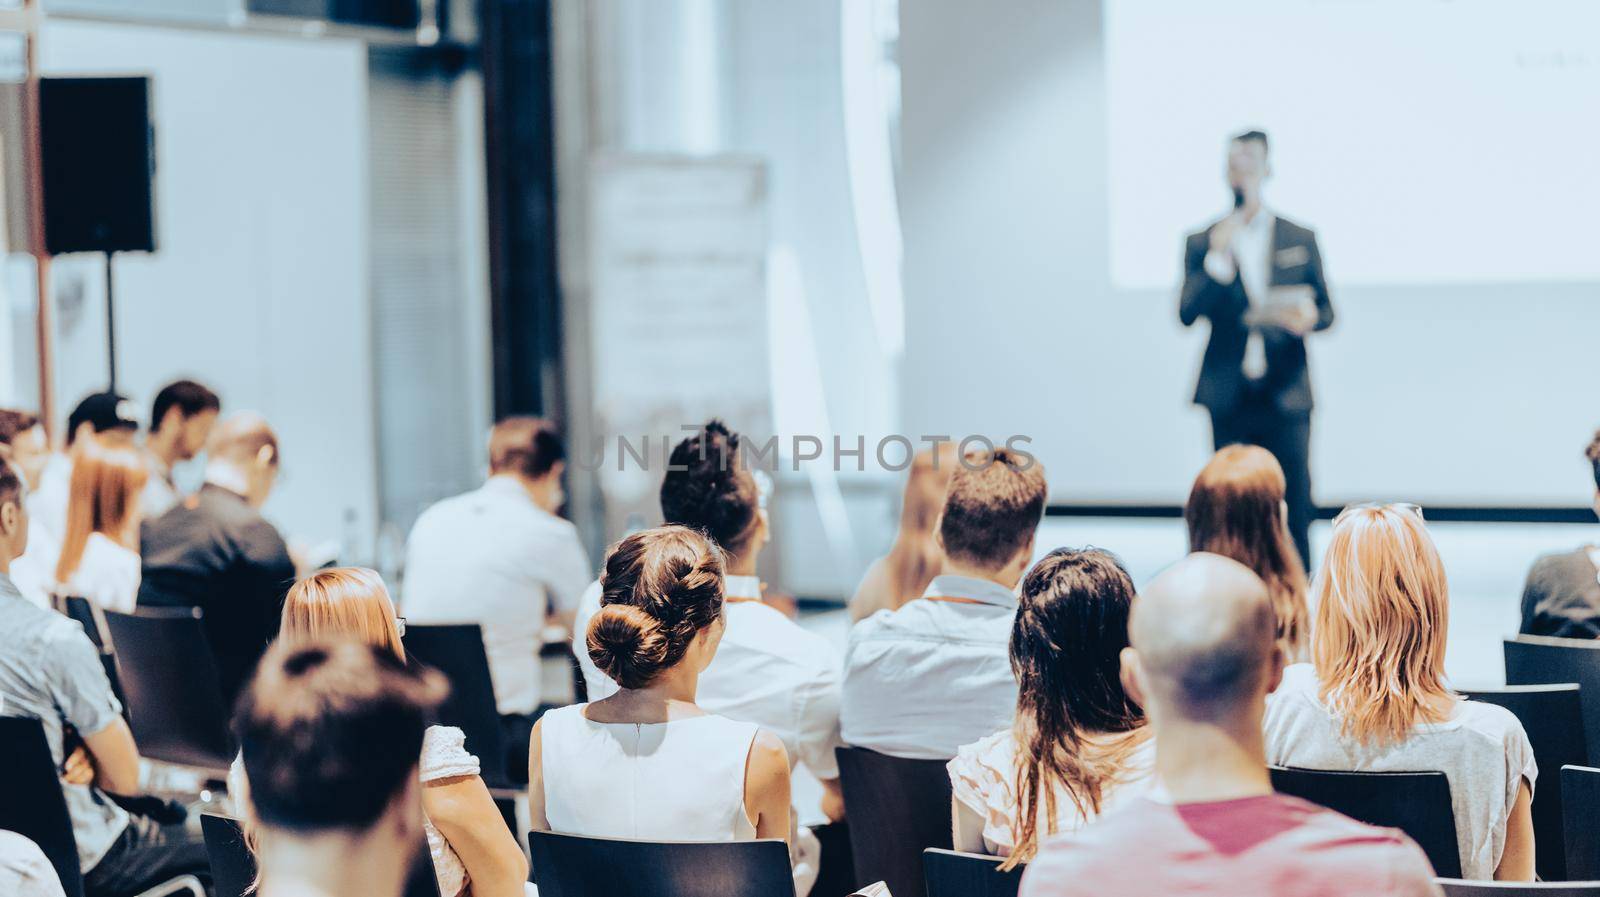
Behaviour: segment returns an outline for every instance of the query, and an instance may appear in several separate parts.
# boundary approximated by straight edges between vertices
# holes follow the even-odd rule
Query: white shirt
[[[541,718],[541,760],[546,818],[552,831],[589,837],[682,841],[739,841],[755,839],[756,830],[744,804],[745,771],[758,726],[710,714],[653,724],[595,722],[584,716],[588,703],[552,709]]]
[[[540,651],[547,614],[573,609],[593,572],[573,524],[538,507],[516,478],[495,475],[480,489],[436,503],[419,517],[409,537],[401,609],[409,622],[421,624],[477,623],[482,630],[500,714],[531,715],[540,705]]]
[[[10,574],[15,586],[28,601],[43,609],[52,609],[50,594],[54,583],[54,574],[59,555],[59,546],[52,535],[30,512],[29,536],[26,551],[12,562]]]
[[[49,458],[40,476],[39,486],[31,491],[27,499],[27,508],[31,518],[50,534],[52,542],[58,546],[64,534],[70,491],[70,484],[73,466],[70,456],[54,452]]]
[[[1263,205],[1235,234],[1231,253],[1208,252],[1203,264],[1212,278],[1223,284],[1231,283],[1237,274],[1242,283],[1247,299],[1253,307],[1259,308],[1266,303],[1271,287],[1271,253],[1277,217]],[[1258,328],[1251,328],[1242,367],[1247,377],[1258,378],[1267,372],[1264,341]]]
[[[847,649],[841,703],[841,735],[847,744],[898,757],[950,760],[960,747],[1011,726],[1018,690],[1009,662],[1009,640],[1017,605],[1015,592],[988,580],[941,574],[933,579],[923,597],[892,611],[883,609],[852,627]]]
[[[140,554],[95,531],[88,538],[80,561],[69,582],[58,585],[57,591],[64,595],[88,598],[103,609],[123,613],[133,613],[141,580],[141,561]]]
[[[726,627],[715,657],[699,678],[696,704],[711,713],[756,724],[781,738],[792,764],[803,764],[818,780],[838,777],[834,749],[839,746],[840,661],[828,640],[799,626],[780,611],[761,602],[760,579],[754,576],[726,576]],[[573,650],[584,674],[589,700],[596,701],[616,693],[619,686],[596,667],[586,648],[587,624],[600,609],[601,589],[597,580],[585,591],[575,615]]]
[[[160,516],[177,504],[182,497],[172,477],[172,468],[152,452],[146,451],[144,455],[148,472],[146,484],[141,494],[140,510],[145,519],[152,520]]]
[[[1269,764],[1304,768],[1353,771],[1444,771],[1450,786],[1463,879],[1491,880],[1503,854],[1508,819],[1524,779],[1532,792],[1538,772],[1530,742],[1518,718],[1500,706],[1471,701],[1459,701],[1449,719],[1435,724],[1418,724],[1404,740],[1395,743],[1363,744],[1341,734],[1341,722],[1321,700],[1315,669],[1310,663],[1287,667],[1280,687],[1268,698],[1264,726]]]

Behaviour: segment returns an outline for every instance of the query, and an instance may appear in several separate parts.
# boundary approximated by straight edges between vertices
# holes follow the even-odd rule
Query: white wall
[[[152,73],[158,168],[158,253],[117,259],[117,317],[122,388],[146,407],[160,385],[178,376],[194,376],[219,390],[227,410],[256,409],[268,416],[282,438],[285,476],[268,509],[290,535],[317,540],[341,538],[347,511],[355,512],[358,531],[369,539],[376,507],[371,346],[367,266],[366,51],[359,43],[343,40],[307,40],[51,20],[42,34],[41,62],[44,73]],[[104,386],[104,306],[98,257],[59,259],[56,269],[61,314],[57,380],[62,415],[85,393]],[[73,312],[75,290],[82,292],[82,305]]]
[[[902,389],[904,422],[910,433],[1029,433],[1047,466],[1054,500],[1179,503],[1210,448],[1205,413],[1188,405],[1206,329],[1183,330],[1176,320],[1176,287],[1120,292],[1109,280],[1106,107],[1099,0],[918,0],[902,4],[903,170],[901,205],[906,257],[907,357]],[[1600,420],[1595,397],[1600,378],[1600,284],[1482,284],[1446,287],[1340,286],[1338,258],[1327,259],[1340,323],[1310,346],[1319,404],[1312,457],[1318,501],[1330,504],[1358,498],[1401,497],[1440,504],[1583,505],[1590,499],[1579,449]],[[1177,258],[1183,234],[1172,233],[1171,248]]]

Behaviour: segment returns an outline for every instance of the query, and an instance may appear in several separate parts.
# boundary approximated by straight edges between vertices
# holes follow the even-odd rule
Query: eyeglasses
[[[1391,510],[1413,515],[1419,520],[1425,519],[1422,507],[1418,504],[1407,502],[1367,502],[1348,506],[1341,511],[1334,519],[1335,524],[1354,512],[1365,510]]]

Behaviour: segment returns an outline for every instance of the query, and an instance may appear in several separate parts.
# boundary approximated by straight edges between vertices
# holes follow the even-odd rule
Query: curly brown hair
[[[621,540],[608,555],[601,578],[602,608],[589,624],[585,645],[596,666],[625,689],[643,688],[682,659],[695,636],[722,618],[724,591],[722,550],[704,535],[685,526],[670,525],[636,533]]]

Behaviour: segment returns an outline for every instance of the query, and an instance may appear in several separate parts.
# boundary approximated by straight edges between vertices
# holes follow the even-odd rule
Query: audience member
[[[723,565],[720,550],[702,535],[682,526],[667,526],[630,535],[616,545],[604,564],[602,609],[588,625],[588,649],[597,665],[622,688],[600,701],[551,710],[535,725],[529,751],[529,806],[533,828],[585,836],[678,841],[724,841],[790,837],[790,767],[781,739],[756,725],[709,714],[696,704],[697,679],[715,655],[724,627]]]
[[[717,653],[699,679],[696,703],[710,713],[758,725],[782,739],[791,763],[803,764],[824,786],[824,814],[836,820],[844,815],[834,751],[839,745],[839,657],[824,637],[807,631],[778,610],[764,603],[757,564],[760,553],[771,536],[762,483],[746,465],[741,437],[714,419],[699,433],[680,442],[672,451],[659,495],[665,522],[694,528],[715,542],[724,554],[725,629]],[[590,701],[614,694],[619,686],[596,666],[587,649],[588,622],[600,611],[602,589],[598,580],[584,593],[574,623],[574,649],[584,673]]]
[[[137,412],[132,402],[120,395],[108,392],[91,394],[80,401],[68,417],[65,453],[53,453],[45,460],[36,485],[31,485],[30,513],[37,517],[42,528],[50,534],[53,546],[58,546],[64,537],[70,492],[73,451],[80,439],[91,436],[98,437],[108,445],[133,446],[139,427]]]
[[[106,795],[138,795],[140,784],[140,755],[104,672],[98,652],[77,622],[25,601],[9,578],[10,563],[25,550],[28,536],[26,489],[13,465],[0,458],[0,621],[0,694],[5,695],[3,714],[39,719],[57,766],[63,770],[62,791],[69,812],[87,897],[127,897],[181,874],[196,874],[209,879],[209,863],[201,839],[180,827],[164,828],[149,818],[129,813]]]
[[[436,503],[418,518],[408,540],[402,606],[410,621],[429,624],[472,623],[481,626],[499,712],[505,725],[508,754],[504,767],[520,776],[531,729],[542,702],[540,652],[548,623],[568,619],[594,572],[573,524],[557,515],[565,499],[562,484],[565,452],[559,436],[547,421],[530,417],[510,417],[494,426],[489,442],[489,478],[480,489]]]
[[[948,765],[954,798],[953,835],[955,849],[1008,856],[1004,869],[1029,861],[1045,837],[1078,829],[1100,814],[1127,803],[1147,790],[1155,756],[1142,710],[1127,694],[1120,679],[1121,650],[1128,646],[1127,619],[1135,591],[1131,578],[1115,556],[1097,549],[1058,549],[1048,553],[1025,577],[1010,643],[1011,665],[1019,685],[1015,724],[962,749]]]
[[[939,451],[925,450],[914,457],[904,493],[899,527],[889,553],[872,562],[848,604],[851,621],[857,622],[881,610],[895,610],[922,594],[942,565],[943,555],[935,531],[952,472],[958,463],[953,443],[943,443]]]
[[[1306,572],[1288,525],[1284,473],[1272,453],[1258,446],[1236,444],[1219,449],[1197,477],[1185,507],[1190,551],[1215,553],[1233,559],[1252,569],[1267,583],[1277,616],[1279,635],[1290,663],[1308,659],[1309,632]]]
[[[1531,746],[1518,719],[1502,707],[1459,699],[1443,681],[1449,598],[1445,572],[1419,509],[1411,504],[1349,507],[1334,522],[1332,538],[1317,579],[1311,663],[1291,667],[1265,713],[1268,755],[1273,764],[1316,769],[1371,771],[1443,770],[1449,781],[1464,878],[1532,880],[1534,872],[1534,846],[1530,807],[1537,771]]]
[[[295,577],[295,567],[281,534],[259,513],[276,481],[280,460],[278,439],[266,421],[256,413],[240,412],[219,422],[209,447],[205,484],[199,492],[157,519],[147,521],[142,532],[143,573],[138,602],[141,606],[200,607],[217,666],[222,695],[231,704],[277,631],[284,596]]]
[[[141,496],[149,473],[134,448],[103,444],[96,436],[80,439],[75,449],[66,527],[54,573],[55,590],[58,594],[87,598],[105,609],[126,613],[134,610],[140,583],[139,528],[142,514]]]
[[[1016,586],[1031,560],[1035,533],[1047,499],[1043,466],[1028,456],[1001,449],[967,454],[953,470],[937,533],[945,560],[922,596],[895,610],[881,610],[852,627],[846,652],[841,702],[841,733],[845,743],[898,757],[949,760],[960,748],[1011,724],[1018,686],[1009,663],[1008,646],[1017,604]]]
[[[178,503],[182,496],[173,474],[174,464],[191,460],[203,450],[220,413],[221,404],[218,396],[204,385],[187,379],[175,381],[162,388],[154,399],[145,446],[145,455],[150,474],[143,499],[144,514],[152,519],[161,515]]]
[[[29,489],[37,489],[45,467],[50,459],[49,443],[43,424],[38,416],[29,412],[13,409],[0,409],[0,446],[5,446],[12,462],[17,468]]]
[[[1548,555],[1539,558],[1528,573],[1521,604],[1522,614],[1521,632],[1536,635],[1588,639],[1600,638],[1600,544],[1591,543],[1568,552]],[[1600,431],[1597,431],[1586,448],[1585,456],[1592,469],[1595,487],[1594,507],[1600,515]]]
[[[448,688],[438,673],[405,666],[392,651],[356,642],[275,645],[242,697],[235,719],[244,771],[250,783],[249,808],[259,860],[260,897],[399,897],[424,830],[418,762],[428,727]]]
[[[64,897],[59,877],[47,857],[34,842],[14,832],[0,830],[0,893],[13,897]]]
[[[1130,646],[1123,654],[1123,681],[1148,714],[1155,741],[1157,790],[1073,833],[1047,843],[1023,876],[1021,897],[1114,897],[1157,894],[1218,895],[1258,894],[1279,897],[1417,897],[1440,894],[1422,851],[1399,831],[1370,827],[1293,797],[1273,794],[1266,766],[1262,729],[1263,702],[1283,674],[1283,655],[1269,589],[1257,575],[1236,561],[1211,554],[1194,554],[1162,573],[1135,599],[1130,624]]]
[[[419,766],[425,831],[442,897],[521,897],[528,874],[527,862],[480,776],[478,759],[465,750],[465,735],[460,728],[435,725],[425,731]],[[376,572],[366,568],[334,568],[322,570],[294,584],[286,597],[279,640],[298,644],[349,638],[392,653],[402,663],[406,662],[402,628],[384,583]],[[229,782],[232,795],[248,794],[248,782],[241,765],[236,763]]]
[[[37,490],[45,468],[51,457],[48,440],[42,423],[36,415],[21,410],[0,409],[0,456],[10,457],[28,490]],[[46,530],[36,514],[30,514],[30,528],[27,553],[12,562],[11,577],[16,588],[31,602],[40,607],[49,607],[54,559],[60,554],[57,536]],[[36,504],[30,500],[30,510]]]

